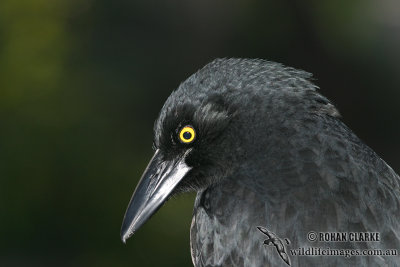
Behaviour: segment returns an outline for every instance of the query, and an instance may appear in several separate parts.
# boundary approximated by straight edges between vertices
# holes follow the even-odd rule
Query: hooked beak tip
[[[127,241],[132,235],[133,235],[135,231],[126,230],[122,230],[120,234],[121,240],[125,245]]]
[[[124,244],[129,237],[130,237],[158,210],[169,197],[173,193],[174,189],[191,169],[192,168],[186,165],[184,155],[169,161],[164,161],[158,149],[157,150],[142,176],[134,192],[130,201],[123,220],[121,232],[121,239]]]
[[[124,233],[126,234],[121,234],[121,240],[125,245],[126,243],[126,242],[132,234],[130,234]]]

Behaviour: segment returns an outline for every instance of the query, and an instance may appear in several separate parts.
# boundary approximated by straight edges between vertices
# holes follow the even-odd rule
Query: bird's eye
[[[194,141],[196,136],[196,133],[193,127],[189,126],[186,126],[182,128],[179,133],[179,138],[181,142],[186,144],[190,143]]]

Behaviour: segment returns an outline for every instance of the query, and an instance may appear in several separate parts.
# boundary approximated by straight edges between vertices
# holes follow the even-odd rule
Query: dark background
[[[400,36],[400,2],[396,0],[315,1],[285,0],[219,0],[128,1],[28,0],[22,1],[0,0],[0,266],[190,266],[189,232],[194,194],[181,196],[168,202],[125,246],[120,242],[119,233],[124,212],[134,188],[152,153],[152,128],[162,104],[174,88],[192,73],[216,57],[244,57],[268,59],[313,72],[322,92],[336,104],[350,128],[396,170],[400,172]]]

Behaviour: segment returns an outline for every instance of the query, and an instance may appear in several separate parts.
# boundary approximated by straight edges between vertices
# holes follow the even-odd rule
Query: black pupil
[[[192,136],[193,135],[189,132],[187,131],[183,133],[183,135],[184,139],[189,140]]]

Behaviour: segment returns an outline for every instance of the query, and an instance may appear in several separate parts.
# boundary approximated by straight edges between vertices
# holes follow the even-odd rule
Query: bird
[[[190,229],[190,250],[193,266],[314,266],[400,266],[400,257],[397,251],[400,247],[400,177],[394,170],[344,124],[340,113],[331,101],[321,94],[310,73],[264,59],[218,58],[207,64],[181,83],[166,100],[154,125],[154,154],[143,174],[128,205],[121,228],[121,238],[124,243],[171,197],[186,192],[197,192]],[[264,245],[265,235],[259,229],[273,233],[276,238],[289,241],[280,243],[286,247],[285,261],[273,245]],[[374,242],[367,238],[355,240],[354,236],[368,236],[375,235]]]
[[[290,259],[288,256],[285,245],[284,244],[281,239],[264,227],[258,226],[257,228],[264,234],[269,238],[264,241],[264,244],[268,245],[272,245],[276,247],[278,253],[285,262],[290,266]],[[288,244],[291,244],[289,243],[291,242],[287,241]]]

